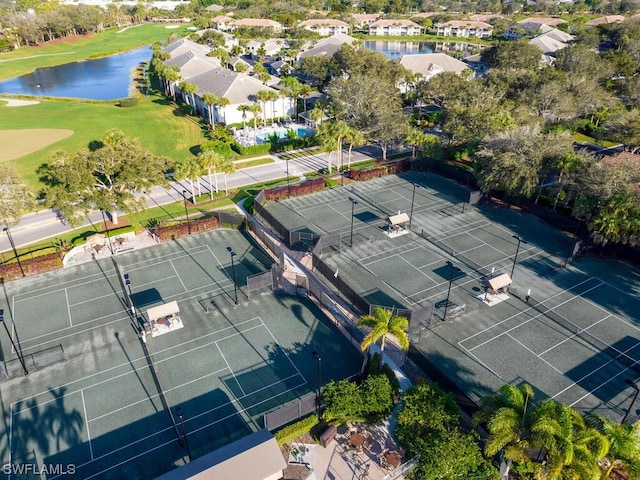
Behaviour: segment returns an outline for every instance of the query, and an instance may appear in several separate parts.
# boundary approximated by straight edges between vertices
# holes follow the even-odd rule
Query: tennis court
[[[640,289],[637,271],[626,265],[581,257],[566,266],[574,245],[574,240],[535,218],[513,209],[495,205],[463,206],[471,191],[437,176],[418,172],[407,172],[266,205],[280,223],[290,230],[303,230],[321,235],[338,233],[341,243],[320,250],[321,261],[314,264],[321,275],[350,303],[362,309],[363,302],[349,296],[350,291],[369,304],[411,310],[410,335],[414,346],[423,353],[425,363],[421,365],[448,388],[457,388],[476,401],[507,383],[530,382],[542,397],[551,396],[582,411],[601,411],[614,418],[622,418],[634,392],[626,382],[638,379],[640,352],[636,297]],[[500,274],[512,276],[512,284],[497,304],[486,304],[487,279]],[[409,213],[411,225],[403,235],[390,237],[388,217],[400,213]]]
[[[116,256],[73,267],[64,271],[5,284],[2,304],[12,337],[23,353],[30,374],[25,377],[4,333],[1,342],[11,377],[2,383],[2,401],[6,418],[2,444],[2,463],[16,466],[12,478],[40,478],[32,475],[17,475],[20,465],[74,466],[74,478],[153,478],[187,461],[187,447],[179,442],[182,428],[188,435],[189,453],[195,458],[262,428],[264,413],[316,390],[318,373],[313,351],[324,357],[322,381],[345,378],[360,370],[362,356],[312,302],[304,298],[281,295],[269,290],[246,297],[246,277],[269,270],[272,262],[249,237],[239,231],[219,230]],[[184,327],[142,342],[130,313],[130,298],[143,319],[148,308],[177,301]],[[58,470],[46,478],[58,478],[65,472]],[[228,246],[236,253],[233,265]],[[131,284],[123,282],[126,273]],[[234,277],[240,289],[234,290]]]

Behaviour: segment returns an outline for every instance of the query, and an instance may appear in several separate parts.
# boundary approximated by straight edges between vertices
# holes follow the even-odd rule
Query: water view
[[[480,52],[486,46],[459,42],[432,42],[416,41],[394,40],[375,40],[363,42],[366,48],[382,53],[390,59],[397,58],[404,55],[434,53],[460,53],[464,56],[475,54]]]
[[[131,70],[141,63],[151,59],[151,47],[143,47],[138,49],[124,53],[107,57],[45,68],[37,69],[30,74],[0,82],[0,93],[55,97],[79,98],[97,100],[113,100],[128,97],[131,80]]]

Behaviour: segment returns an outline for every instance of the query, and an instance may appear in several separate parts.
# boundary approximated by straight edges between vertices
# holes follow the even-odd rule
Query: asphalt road
[[[16,247],[27,245],[48,238],[54,238],[73,229],[59,217],[55,211],[49,209],[25,215],[21,218],[20,222],[9,229]],[[268,164],[239,170],[232,174],[227,175],[227,184],[230,189],[286,177],[287,162],[273,155],[275,162]],[[190,185],[187,181],[171,182],[169,188],[155,187],[142,194],[146,199],[148,208],[180,201],[184,198],[182,191],[190,192]],[[292,176],[298,174],[302,176],[305,172],[317,171],[327,166],[327,154],[322,153],[297,158],[288,162],[289,171]],[[372,146],[360,148],[352,151],[352,163],[380,156],[380,149]],[[92,212],[83,226],[102,222],[102,216],[100,212]],[[0,251],[4,252],[10,250],[11,246],[7,235],[0,235]],[[207,176],[202,176],[199,180],[203,192],[209,192],[210,185]],[[218,178],[218,189],[224,189],[224,176],[220,174]],[[335,153],[332,157],[332,164],[336,163]],[[345,151],[345,161],[347,154]]]

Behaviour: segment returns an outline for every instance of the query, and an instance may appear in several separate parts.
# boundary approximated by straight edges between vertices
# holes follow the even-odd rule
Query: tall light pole
[[[316,402],[317,414],[320,419],[321,409],[321,365],[322,361],[321,357],[317,351],[313,351],[312,354],[317,362],[317,385]]]
[[[232,275],[234,287],[234,301],[236,305],[238,304],[237,289],[237,284],[236,280],[235,267],[234,258],[237,254],[233,251],[232,247],[228,246],[227,249],[230,254],[231,258],[232,270]]]
[[[445,306],[445,308],[442,320],[443,322],[447,319],[446,318],[448,307],[450,296],[451,289],[454,277],[454,272],[457,272],[456,273],[461,271],[459,268],[454,266],[452,262],[448,261],[446,262],[450,267],[450,272],[448,290]]]
[[[102,216],[105,230],[105,234],[106,234],[109,247],[109,250],[113,256],[114,252],[112,245],[110,236],[109,236],[107,227],[105,214],[103,209],[100,209]]]
[[[25,377],[29,373],[26,366],[25,362],[20,350],[16,346],[11,335],[7,326],[4,320],[4,315],[3,317],[4,310],[0,308],[0,323],[2,323],[13,348],[15,350],[22,367]]]
[[[187,204],[187,191],[185,190],[183,190],[183,194],[185,211],[188,229],[188,233],[190,236],[191,232],[191,229],[188,211]]]
[[[286,167],[287,185],[287,195],[289,198],[290,194],[290,188],[289,169],[289,162],[288,155],[285,159],[286,163]]]
[[[184,423],[182,411],[181,407],[177,407],[176,410],[175,410],[180,422],[182,432],[182,436],[184,443],[184,445],[186,448],[189,461],[190,463],[192,460],[192,458],[188,441],[188,437],[186,431]]]
[[[124,273],[124,276],[125,284],[128,290],[129,298],[129,302],[132,314],[135,318],[135,307],[133,301],[131,286],[131,282],[129,278],[129,274]]]
[[[624,423],[631,411],[637,398],[639,393],[640,393],[640,389],[636,383],[626,378],[625,382],[635,390],[635,393],[629,406],[624,416],[621,421],[621,425],[624,424]]]
[[[516,251],[514,257],[514,259],[511,274],[511,278],[513,281],[513,277],[517,260],[518,255],[521,243],[528,244],[528,242],[523,239],[519,236],[517,235],[513,235],[512,237],[518,240]]]
[[[349,196],[349,200],[350,200],[352,204],[351,214],[351,218],[350,239],[350,247],[353,247],[353,238],[354,218],[354,212],[355,204],[356,206],[359,202]]]
[[[3,229],[5,231],[7,235],[12,248],[13,252],[18,264],[23,277],[26,276],[21,263],[16,249],[15,244],[8,225]]]
[[[413,186],[413,190],[411,204],[409,220],[409,228],[410,228],[412,224],[413,212],[414,206],[415,194],[417,186],[418,185],[414,183]]]

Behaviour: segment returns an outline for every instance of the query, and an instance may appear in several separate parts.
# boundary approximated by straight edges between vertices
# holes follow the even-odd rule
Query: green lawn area
[[[121,31],[117,29],[110,29],[104,32],[85,36],[73,37],[56,42],[35,47],[23,47],[13,51],[0,54],[0,80],[21,76],[31,72],[38,68],[48,67],[78,61],[105,56],[151,44],[157,41],[165,41],[172,35],[184,36],[189,33],[186,29],[191,24],[180,24],[175,28],[168,28],[172,24],[143,24]]]
[[[138,107],[125,108],[105,103],[93,103],[46,100],[38,104],[20,107],[12,107],[0,106],[0,130],[11,130],[43,128],[70,129],[75,134],[38,151],[9,162],[16,165],[21,173],[36,192],[41,188],[37,168],[49,160],[52,154],[57,151],[75,152],[88,147],[90,142],[101,140],[109,129],[116,128],[122,131],[131,138],[137,138],[142,147],[157,155],[165,156],[175,161],[187,158],[195,153],[195,148],[206,140],[201,124],[193,117],[184,116],[176,106],[160,96],[152,95],[142,99]],[[29,138],[20,138],[16,137],[16,141],[29,142]]]

